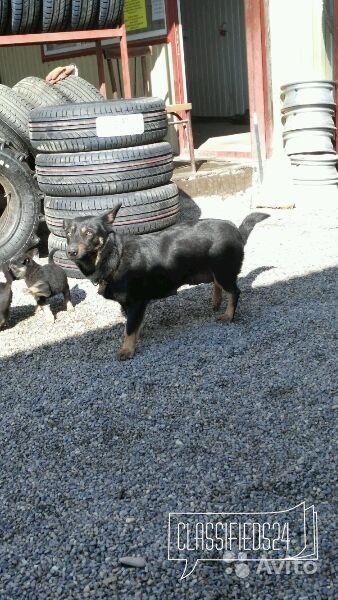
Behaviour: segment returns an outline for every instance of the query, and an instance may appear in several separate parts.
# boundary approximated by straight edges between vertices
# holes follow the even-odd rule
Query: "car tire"
[[[14,130],[8,125],[4,121],[0,121],[0,144],[9,146],[16,150],[17,152],[22,153],[26,155],[30,155],[30,147],[27,141],[26,141]]]
[[[41,201],[38,189],[32,172],[23,158],[10,148],[2,148],[0,152],[0,184],[1,188],[0,201],[0,264],[10,260],[17,255],[36,244],[37,240],[36,234],[41,210]],[[9,197],[11,202],[6,202]]]
[[[71,9],[71,30],[84,30],[98,27],[97,26],[97,19],[99,4],[99,0],[72,0]]]
[[[16,134],[29,148],[30,144],[28,124],[29,120],[29,114],[31,109],[31,105],[18,96],[14,90],[4,85],[0,84],[0,120]]]
[[[96,102],[105,100],[101,93],[91,83],[80,77],[72,75],[54,84],[56,89],[61,92],[63,96],[67,98],[68,101],[72,103],[89,102]]]
[[[36,170],[39,186],[42,192],[50,196],[94,196],[124,193],[151,188],[169,183],[173,172],[172,150],[170,144],[165,141],[157,144],[112,150],[66,154],[38,154],[36,158]]]
[[[177,222],[179,211],[179,196],[176,184],[171,183],[160,187],[131,193],[106,196],[76,197],[54,197],[46,196],[44,201],[46,223],[51,233],[58,237],[65,237],[64,220],[69,220],[79,217],[92,215],[97,216],[115,207],[119,203],[123,203],[114,222],[117,231],[126,234],[142,234],[163,229]]]
[[[41,11],[41,0],[11,0],[11,34],[18,34],[33,33],[37,30],[39,23]]]
[[[31,76],[23,79],[13,86],[13,90],[22,100],[27,101],[32,108],[39,107],[43,107],[53,105],[57,105],[69,103],[68,99],[62,92],[53,85],[50,84],[43,79],[33,76]]]
[[[124,0],[100,0],[98,19],[98,27],[103,29],[106,28],[113,28],[119,25],[121,18],[123,10]]]
[[[163,100],[156,98],[140,98],[136,99],[118,100],[87,103],[71,104],[65,107],[56,107],[38,108],[32,111],[30,117],[30,130],[31,142],[34,148],[41,152],[79,152],[110,149],[123,148],[162,141],[167,133],[167,116]],[[129,115],[142,114],[144,122],[144,132],[119,136],[115,134],[109,137],[98,137],[96,129],[98,117],[109,117]]]
[[[60,32],[69,30],[71,7],[71,0],[42,0],[42,32]]]
[[[9,9],[10,7],[9,0],[0,0],[0,35],[6,34],[8,32],[9,18]]]

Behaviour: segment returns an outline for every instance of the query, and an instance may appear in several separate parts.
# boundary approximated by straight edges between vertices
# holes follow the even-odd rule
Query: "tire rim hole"
[[[7,217],[8,201],[8,194],[3,186],[0,183],[0,225],[2,225],[3,221],[5,221]]]

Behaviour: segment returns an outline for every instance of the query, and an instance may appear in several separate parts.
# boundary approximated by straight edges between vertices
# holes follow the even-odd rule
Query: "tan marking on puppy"
[[[227,299],[227,306],[225,312],[219,318],[220,320],[225,321],[232,321],[232,320],[234,316],[235,307],[234,303],[233,294],[230,293],[226,291],[225,292]]]
[[[49,286],[46,282],[42,281],[39,281],[29,288],[25,288],[25,293],[32,295],[36,298],[41,297],[48,297],[51,295],[51,291]]]
[[[98,264],[101,258],[101,253],[99,249],[98,249],[95,259],[95,267]]]
[[[80,241],[79,243],[78,241],[77,251],[78,249],[78,254],[81,254],[85,252],[86,251],[86,247],[85,243]]]
[[[96,266],[99,262],[101,258],[101,253],[100,251],[101,249],[104,245],[104,239],[101,237],[99,237],[99,241],[97,247],[97,252],[95,260],[95,264]]]
[[[214,280],[214,284],[212,298],[212,307],[214,311],[217,311],[220,307],[222,299],[222,289],[220,285]]]
[[[130,336],[125,332],[124,338],[120,350],[118,351],[117,358],[120,360],[125,360],[134,356],[137,342],[140,336],[141,329],[142,327],[142,323],[138,329],[134,331]]]

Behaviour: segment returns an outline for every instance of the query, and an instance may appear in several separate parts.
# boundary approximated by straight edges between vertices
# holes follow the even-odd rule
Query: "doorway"
[[[194,144],[197,158],[221,157],[227,155],[238,156],[251,156],[251,148],[248,79],[244,5],[244,0],[193,0],[180,0],[181,19],[184,54],[184,60],[188,101],[192,103]]]

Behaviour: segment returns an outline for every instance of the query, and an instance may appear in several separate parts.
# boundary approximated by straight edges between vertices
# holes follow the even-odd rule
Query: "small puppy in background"
[[[13,277],[9,270],[8,270],[7,266],[3,265],[2,268],[4,275],[6,279],[6,283],[0,282],[0,329],[7,324],[9,317],[10,306],[12,301],[12,287]]]
[[[53,257],[56,251],[55,249],[50,252],[48,259],[48,264],[42,266],[35,262],[33,258],[35,250],[29,251],[10,262],[9,267],[11,271],[16,279],[24,279],[27,285],[27,293],[32,294],[37,303],[37,310],[43,310],[48,321],[54,322],[54,316],[49,305],[47,303],[47,299],[56,295],[62,293],[64,297],[64,310],[73,310],[74,308],[70,300],[70,292],[67,277],[65,271],[59,266],[54,263]]]

